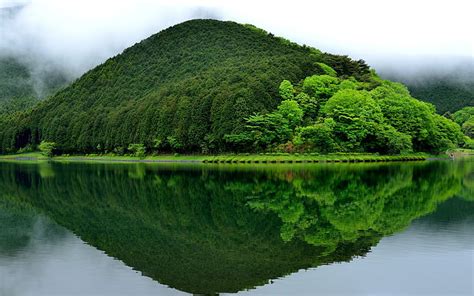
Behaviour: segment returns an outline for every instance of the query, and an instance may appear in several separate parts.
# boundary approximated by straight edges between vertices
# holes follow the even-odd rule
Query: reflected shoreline
[[[472,163],[428,162],[413,164],[375,164],[284,167],[222,168],[174,166],[78,164],[60,164],[56,163],[34,164],[0,163],[1,209],[34,209],[70,230],[86,242],[156,281],[182,291],[198,294],[228,293],[251,289],[300,270],[338,262],[348,262],[358,256],[365,256],[383,237],[403,230],[415,219],[433,212],[439,204],[457,195],[472,199]]]

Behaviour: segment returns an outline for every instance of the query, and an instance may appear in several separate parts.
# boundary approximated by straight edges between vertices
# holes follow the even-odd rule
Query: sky
[[[376,68],[390,68],[409,71],[435,64],[442,69],[453,67],[467,59],[474,60],[474,35],[471,31],[474,26],[474,19],[471,15],[474,10],[474,0],[431,1],[419,0],[343,0],[307,1],[300,0],[284,1],[267,1],[247,0],[231,1],[205,0],[201,1],[177,0],[172,1],[124,0],[0,0],[0,8],[22,5],[22,9],[12,15],[0,12],[0,55],[12,55],[20,57],[37,69],[48,67],[60,69],[72,77],[76,77],[148,36],[177,23],[193,18],[212,18],[253,24],[273,33],[301,44],[306,44],[331,53],[347,54],[356,59],[363,59]]]

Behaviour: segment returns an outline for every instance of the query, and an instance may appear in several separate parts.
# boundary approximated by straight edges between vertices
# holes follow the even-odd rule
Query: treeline
[[[445,114],[447,111],[452,113],[466,106],[474,106],[474,81],[466,82],[461,81],[457,82],[451,79],[441,78],[434,78],[432,79],[428,79],[423,82],[411,83],[407,84],[408,87],[413,96],[417,98],[434,104],[440,114]]]
[[[103,64],[88,72],[74,83],[38,105],[31,111],[5,116],[0,120],[0,153],[13,152],[26,147],[33,147],[44,141],[56,143],[58,153],[89,153],[123,151],[131,144],[143,144],[148,151],[211,152],[225,151],[233,148],[223,139],[225,135],[244,131],[246,123],[243,119],[257,112],[267,113],[275,109],[279,103],[278,86],[283,79],[298,81],[312,74],[324,74],[321,62],[331,66],[339,77],[355,77],[362,81],[370,78],[369,67],[362,61],[354,61],[346,56],[339,56],[323,53],[313,48],[301,46],[257,29],[235,23],[210,20],[193,20],[169,28],[127,49],[121,54],[108,60]]]
[[[462,130],[467,138],[466,141],[468,147],[466,148],[474,149],[474,107],[466,107],[452,114],[450,114],[446,115],[450,118],[460,126],[461,126]]]
[[[472,142],[469,132],[465,138],[458,123],[436,113],[433,105],[414,99],[402,84],[380,79],[374,72],[368,81],[359,81],[352,77],[344,79],[337,76],[335,71],[329,66],[321,64],[327,73],[323,75],[311,75],[294,85],[286,79],[280,84],[279,93],[282,101],[275,111],[268,113],[259,113],[246,118],[246,126],[243,132],[226,135],[225,139],[237,151],[266,151],[303,152],[312,151],[324,153],[337,152],[376,152],[386,154],[396,154],[417,151],[437,153],[461,146],[469,146]],[[468,121],[463,129],[472,132],[472,126]],[[465,118],[460,114],[456,113],[455,118]]]

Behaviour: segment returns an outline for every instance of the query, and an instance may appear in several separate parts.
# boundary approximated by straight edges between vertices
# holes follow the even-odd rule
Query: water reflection
[[[210,166],[194,167],[179,166],[56,164],[31,165],[7,163],[0,163],[0,218],[7,226],[0,229],[0,256],[14,256],[26,248],[34,223],[27,215],[31,211],[40,212],[78,235],[82,240],[155,280],[182,291],[199,294],[235,292],[266,284],[269,280],[281,277],[302,269],[346,261],[358,256],[363,256],[385,236],[401,231],[415,219],[434,211],[439,204],[456,195],[467,201],[472,200],[473,162],[451,162],[445,161],[413,164],[357,165],[275,166],[251,168],[226,167],[218,169]],[[8,224],[9,215],[20,215],[16,222]],[[57,231],[56,237],[61,238],[61,231]]]

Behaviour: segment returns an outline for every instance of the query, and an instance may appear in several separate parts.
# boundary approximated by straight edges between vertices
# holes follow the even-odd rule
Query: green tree
[[[295,138],[294,143],[299,146],[305,149],[317,151],[322,153],[326,153],[333,152],[338,150],[338,146],[334,138],[333,130],[335,126],[335,122],[332,118],[328,118],[322,123],[318,123],[313,125],[301,127],[297,129]]]
[[[412,152],[413,150],[412,144],[412,140],[411,136],[400,132],[390,125],[386,124],[381,124],[376,126],[375,134],[368,138],[363,145],[366,151],[375,152],[379,152],[385,154],[398,154]]]
[[[449,149],[459,147],[464,141],[464,137],[460,128],[458,124],[438,114],[434,114],[433,119],[435,123],[435,128],[430,134],[430,139],[429,143],[432,148],[434,152],[443,152]]]
[[[56,143],[52,142],[42,141],[38,147],[40,151],[44,156],[48,157],[52,157],[54,154],[56,147]]]
[[[461,126],[473,116],[474,116],[474,107],[466,107],[462,109],[455,112],[452,116],[454,121]]]
[[[128,150],[136,157],[141,158],[145,158],[145,154],[146,150],[144,145],[142,144],[131,144],[128,146]]]
[[[172,136],[168,136],[167,139],[167,141],[169,145],[173,151],[177,151],[181,149],[183,146],[176,137]]]
[[[323,102],[330,98],[333,94],[337,92],[338,88],[339,79],[328,75],[314,75],[304,79],[303,84],[303,92],[313,97],[314,97]]]
[[[335,135],[340,145],[344,147],[346,151],[360,151],[362,148],[361,144],[368,135],[375,135],[377,130],[378,125],[382,123],[384,119],[382,111],[368,91],[359,91],[347,89],[341,90],[328,100],[322,110],[326,117],[333,118],[336,124],[334,129]]]
[[[469,138],[474,138],[474,115],[469,118],[469,119],[464,122],[462,126],[462,130],[466,136],[471,137]]]
[[[284,100],[292,100],[294,97],[295,90],[291,82],[287,80],[283,80],[280,85],[279,87],[279,91],[280,97]]]
[[[308,95],[308,94],[302,92],[298,94],[295,98],[304,113],[304,117],[309,121],[316,119],[318,115],[319,109],[319,104],[317,99]]]
[[[304,113],[302,109],[300,107],[297,101],[293,100],[284,100],[286,101],[282,101],[278,107],[278,111],[277,112],[282,115],[282,117],[288,120],[289,128],[292,129],[297,128],[295,127],[302,123],[301,122],[303,118]]]
[[[317,63],[316,63],[321,69],[324,74],[327,75],[334,77],[337,77],[337,72],[332,68],[331,67],[324,63],[319,62]]]

